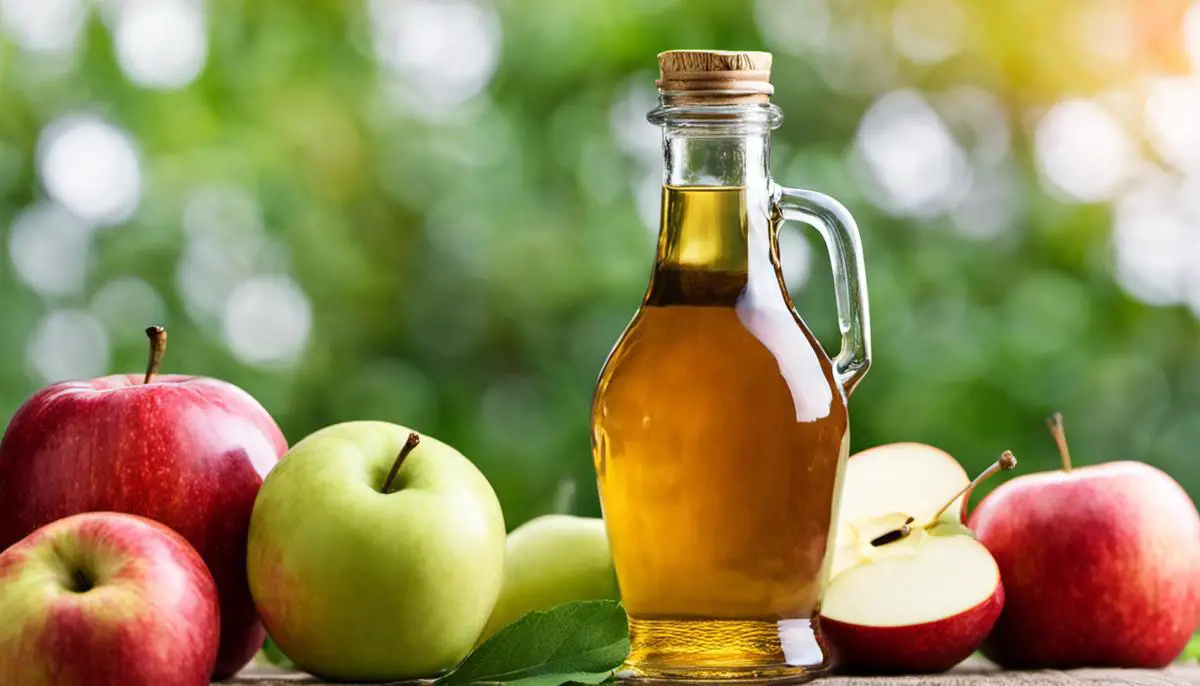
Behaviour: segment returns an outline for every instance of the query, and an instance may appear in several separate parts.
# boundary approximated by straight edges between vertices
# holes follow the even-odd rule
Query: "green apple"
[[[457,450],[433,438],[390,423],[362,421],[339,424],[318,431],[295,445],[265,480],[251,516],[248,550],[248,575],[255,604],[273,641],[299,668],[327,679],[353,681],[389,681],[431,676],[454,667],[471,651],[484,627],[501,589],[505,552],[505,527],[499,502],[487,479]]]
[[[508,535],[503,588],[480,641],[531,611],[542,610],[576,600],[616,599],[618,595],[615,573],[603,519],[552,514],[535,518],[517,528]]]

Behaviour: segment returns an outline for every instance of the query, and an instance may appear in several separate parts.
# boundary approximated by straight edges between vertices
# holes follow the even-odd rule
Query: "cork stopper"
[[[673,50],[658,54],[660,77],[656,84],[665,101],[675,104],[722,104],[767,103],[774,87],[770,83],[771,54],[766,52],[707,50]]]

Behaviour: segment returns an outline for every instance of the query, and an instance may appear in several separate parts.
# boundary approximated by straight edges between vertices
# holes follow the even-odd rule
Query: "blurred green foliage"
[[[400,35],[434,45],[381,46],[378,25],[389,3],[212,0],[204,6],[206,53],[200,75],[177,88],[153,89],[132,82],[114,44],[114,19],[92,8],[68,56],[41,56],[12,39],[0,43],[0,237],[29,206],[48,196],[38,139],[55,118],[87,111],[133,136],[140,160],[140,204],[128,219],[89,234],[81,286],[46,295],[21,279],[10,240],[0,242],[0,414],[7,417],[44,379],[30,360],[38,323],[55,311],[90,312],[104,329],[103,371],[137,371],[144,362],[141,313],[154,314],[172,332],[164,370],[222,377],[260,398],[293,442],[327,423],[366,418],[400,422],[449,441],[477,463],[497,488],[510,527],[552,509],[598,515],[588,436],[588,408],[599,367],[644,293],[655,239],[637,202],[657,160],[623,138],[654,141],[632,126],[652,103],[656,52],[681,46],[774,50],[776,100],[788,117],[774,139],[774,167],[780,182],[823,190],[851,207],[862,230],[870,288],[875,360],[851,403],[854,450],[907,439],[939,445],[977,471],[1011,448],[1026,472],[1054,467],[1054,448],[1042,420],[1053,410],[1063,411],[1077,464],[1132,458],[1160,466],[1200,494],[1200,349],[1197,316],[1185,306],[1148,306],[1129,296],[1113,277],[1111,210],[1104,203],[1074,204],[1042,190],[1031,146],[1031,115],[1067,96],[1100,92],[1146,73],[1179,69],[1179,53],[1155,32],[1173,31],[1184,3],[1156,2],[1130,29],[1137,37],[1124,61],[1098,67],[1062,37],[1088,2],[962,3],[957,50],[935,64],[919,64],[897,52],[893,14],[902,3],[616,0],[603,3],[466,3],[482,33],[461,46],[454,43],[455,17],[428,8],[401,17],[434,23]],[[980,237],[958,229],[949,211],[903,216],[874,201],[852,148],[864,114],[883,94],[905,89],[935,97],[965,84],[993,95],[1010,134],[997,162],[1015,195],[1001,230]],[[248,221],[233,202],[228,234],[216,229],[219,252],[211,286],[224,294],[235,280],[265,274],[295,281],[311,309],[311,325],[295,358],[258,360],[232,344],[228,308],[205,306],[182,272],[194,257],[184,216],[196,194],[212,187],[251,201]],[[806,235],[813,259],[807,280],[795,286],[797,308],[824,342],[837,342],[833,297],[822,248]],[[133,275],[157,293],[137,309],[97,308],[96,296],[109,283]],[[491,50],[480,92],[445,102],[463,54]],[[825,30],[823,48],[789,43],[788,29],[799,37]],[[400,48],[400,68],[380,57]],[[966,150],[972,134],[953,131]]]

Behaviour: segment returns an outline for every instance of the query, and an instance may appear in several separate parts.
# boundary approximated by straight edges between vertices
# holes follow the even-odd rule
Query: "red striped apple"
[[[1064,470],[1023,476],[999,486],[982,501],[971,516],[971,527],[996,558],[1007,594],[1007,604],[983,650],[985,656],[1007,668],[1121,667],[1150,668],[1165,666],[1180,654],[1200,622],[1200,517],[1191,499],[1180,485],[1162,471],[1140,462],[1124,461],[1072,469],[1060,415],[1053,416],[1050,423],[1063,460]]]
[[[961,523],[962,510],[974,486],[997,471],[1014,467],[1016,461],[1009,452],[972,483],[952,456],[934,448],[917,444],[890,444],[854,455],[848,462],[834,560],[835,572],[821,604],[819,627],[841,671],[875,673],[927,673],[948,670],[979,648],[994,624],[1005,602],[998,566],[984,546],[977,542]]]
[[[56,521],[38,530],[0,554],[0,683],[10,686],[207,686],[217,652],[220,624],[216,585],[201,558],[183,538],[160,524],[134,516],[111,513],[87,513]]]
[[[0,550],[49,522],[77,513],[104,510],[135,514],[161,522],[183,535],[204,559],[215,579],[221,597],[221,647],[214,674],[219,678],[232,675],[249,661],[261,645],[265,634],[254,610],[246,575],[246,545],[250,514],[264,476],[288,446],[272,417],[250,395],[233,385],[209,378],[155,374],[165,345],[165,331],[151,327],[151,362],[145,375],[117,375],[90,380],[54,384],[36,393],[14,415],[0,444]]]

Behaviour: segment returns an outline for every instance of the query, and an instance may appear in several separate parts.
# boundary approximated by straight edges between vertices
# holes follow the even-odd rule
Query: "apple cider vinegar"
[[[849,450],[845,401],[829,375],[830,363],[781,299],[761,304],[746,296],[751,276],[746,263],[747,197],[744,188],[665,188],[660,255],[643,308],[613,353],[600,381],[594,412],[595,461],[621,590],[635,639],[632,660],[665,658],[702,664],[715,656],[724,664],[784,663],[778,622],[812,618],[822,592],[840,468]],[[642,632],[667,635],[668,641],[637,641]],[[762,274],[768,288],[779,291],[772,274]]]
[[[693,83],[705,84],[721,75],[703,68],[761,73],[763,53],[681,52],[660,55],[662,105],[650,118],[663,126],[666,163],[657,254],[644,302],[609,356],[597,384],[592,411],[593,456],[614,563],[630,626],[631,652],[621,676],[637,680],[791,682],[807,680],[829,668],[829,658],[813,624],[828,576],[843,467],[850,448],[846,399],[868,364],[865,300],[855,229],[842,208],[827,197],[776,187],[768,177],[768,132],[778,121],[778,109],[755,98],[731,108],[727,87],[714,105],[693,97],[678,99],[668,87],[676,67],[704,75]],[[784,218],[813,219],[830,241],[843,323],[843,353],[832,361],[794,311],[779,269],[776,229]]]

